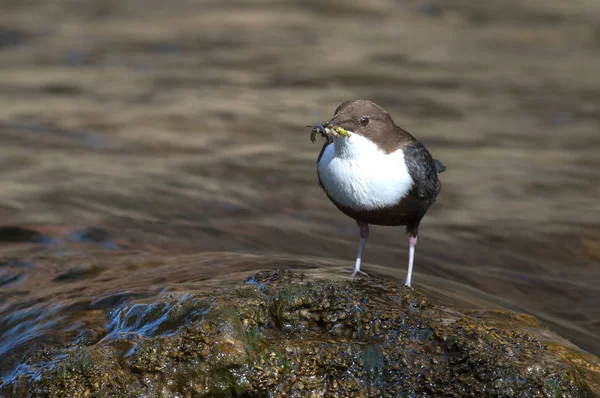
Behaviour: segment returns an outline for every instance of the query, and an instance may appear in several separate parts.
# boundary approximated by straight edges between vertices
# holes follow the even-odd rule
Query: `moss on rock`
[[[71,347],[68,352],[57,348],[35,376],[22,375],[3,385],[3,392],[18,396],[89,397],[213,397],[246,396],[298,397],[311,396],[343,397],[462,396],[491,397],[591,397],[598,392],[598,358],[563,347],[550,346],[535,339],[526,329],[544,327],[531,317],[510,315],[510,327],[503,328],[431,303],[423,294],[396,283],[374,279],[340,282],[325,280],[304,281],[300,275],[287,271],[271,271],[257,274],[244,286],[207,293],[170,294],[153,303],[129,303],[117,311],[107,326],[107,336],[93,344]]]

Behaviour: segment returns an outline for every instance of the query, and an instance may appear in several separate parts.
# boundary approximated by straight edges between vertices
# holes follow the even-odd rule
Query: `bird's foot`
[[[352,274],[352,278],[355,278],[357,274],[360,274],[366,277],[370,277],[366,272],[359,270],[353,270]],[[345,272],[349,272],[351,271],[347,271]]]

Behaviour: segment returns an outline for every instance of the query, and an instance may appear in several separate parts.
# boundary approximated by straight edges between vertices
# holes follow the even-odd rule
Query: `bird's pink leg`
[[[415,236],[409,235],[409,258],[408,269],[407,278],[406,276],[405,284],[410,287],[411,286],[411,282],[414,260],[415,249],[417,242],[417,236]]]
[[[360,234],[361,238],[358,251],[354,269],[352,276],[354,278],[356,274],[360,272],[366,275],[364,272],[360,271],[361,260],[364,247],[366,243],[369,232],[369,227],[367,223],[357,222],[360,229]]]

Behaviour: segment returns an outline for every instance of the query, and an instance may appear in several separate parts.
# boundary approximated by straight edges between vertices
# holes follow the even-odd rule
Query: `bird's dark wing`
[[[421,143],[415,142],[411,142],[403,146],[404,159],[410,175],[412,177],[420,199],[425,200],[430,200],[434,201],[436,197],[440,192],[441,186],[437,176],[436,163],[429,152]]]

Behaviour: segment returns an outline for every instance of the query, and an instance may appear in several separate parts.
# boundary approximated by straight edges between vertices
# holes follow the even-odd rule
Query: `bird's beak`
[[[340,136],[344,136],[349,137],[352,133],[338,126],[335,126],[331,121],[320,124],[318,124],[311,126],[306,127],[311,127],[312,131],[311,130],[310,138],[313,143],[316,141],[316,135],[318,134],[329,139],[328,137],[339,138]]]
[[[352,134],[351,133],[343,128],[335,125],[332,120],[323,125],[323,126],[328,133],[332,135],[336,138],[340,136],[344,136],[348,137]]]

